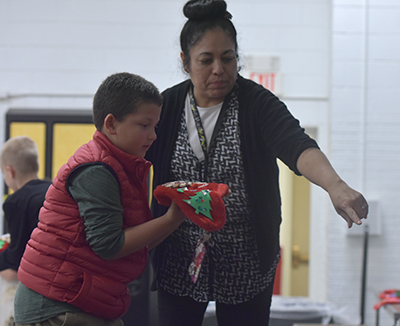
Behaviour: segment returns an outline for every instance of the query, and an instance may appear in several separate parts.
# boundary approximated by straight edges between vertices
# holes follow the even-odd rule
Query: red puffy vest
[[[152,218],[148,203],[146,179],[151,163],[143,159],[136,158],[113,145],[103,133],[96,131],[91,141],[79,148],[66,164],[62,166],[47,193],[45,202],[40,212],[38,226],[33,232],[25,250],[18,273],[19,280],[27,287],[51,299],[69,303],[92,315],[107,319],[116,319],[123,315],[127,310],[130,304],[130,296],[127,284],[138,278],[145,268],[147,261],[147,247],[125,257],[115,260],[105,260],[96,255],[86,241],[83,221],[80,216],[77,204],[70,195],[66,187],[67,178],[73,170],[82,165],[95,163],[106,164],[113,170],[120,185],[121,195],[121,202],[124,209],[123,216],[123,229],[144,223]]]

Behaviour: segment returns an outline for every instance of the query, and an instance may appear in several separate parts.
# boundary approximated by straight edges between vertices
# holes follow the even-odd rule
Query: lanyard
[[[188,270],[190,276],[193,283],[197,283],[196,282],[199,276],[202,265],[203,260],[206,253],[206,249],[205,242],[209,240],[210,236],[209,233],[203,230],[201,233],[196,246],[195,252]],[[206,159],[207,156],[207,144],[205,132],[202,123],[201,119],[200,114],[196,105],[193,93],[193,89],[190,89],[189,95],[190,99],[190,106],[193,116],[197,130],[200,143]],[[204,170],[200,169],[200,175],[204,174]]]
[[[205,132],[202,123],[200,115],[196,105],[193,93],[193,90],[191,89],[189,94],[190,98],[190,106],[193,116],[197,130],[200,143],[203,151],[206,157],[207,151],[207,144]]]

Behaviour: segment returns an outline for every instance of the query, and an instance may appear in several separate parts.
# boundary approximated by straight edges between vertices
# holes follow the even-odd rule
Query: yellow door
[[[12,122],[10,125],[10,138],[23,135],[32,138],[37,144],[39,155],[39,178],[43,179],[45,176],[45,168],[46,164],[45,160],[46,152],[51,150],[52,156],[51,178],[54,178],[59,169],[80,146],[92,139],[95,129],[94,124],[76,123],[55,123],[53,126],[53,148],[46,148],[46,134],[48,126],[44,123],[40,122]]]
[[[281,230],[282,264],[281,287],[281,294],[287,296],[308,296],[308,264],[309,242],[309,222],[310,200],[310,182],[303,177],[298,177],[283,164],[279,160],[280,178],[280,183],[282,202],[282,216],[283,220]]]
[[[308,296],[308,280],[309,266],[308,262],[309,258],[309,229],[310,195],[310,183],[306,178],[293,175],[294,180],[293,185],[293,198],[292,241],[292,257],[291,261],[292,265],[291,274],[291,296]]]
[[[92,120],[90,111],[66,111],[64,115],[57,111],[47,110],[28,110],[10,109],[6,115],[6,139],[18,136],[27,136],[33,139],[37,143],[39,158],[39,166],[38,177],[41,179],[53,179],[62,164],[66,163],[68,159],[75,151],[79,147],[91,139],[95,130]],[[3,201],[13,191],[5,185]],[[7,230],[7,226],[3,224],[3,230]]]
[[[62,165],[68,161],[69,157],[73,155],[76,150],[82,145],[86,143],[91,140],[95,130],[94,124],[70,123],[55,123],[53,126],[53,139],[52,162],[52,177],[55,177],[59,169]]]
[[[92,114],[91,110],[66,110],[62,111],[58,110],[14,109],[9,109],[6,114],[6,139],[19,135],[26,135],[32,138],[37,144],[39,152],[39,163],[40,167],[39,174],[39,178],[53,179],[62,164],[64,164],[77,148],[91,139],[95,130],[92,120]]]

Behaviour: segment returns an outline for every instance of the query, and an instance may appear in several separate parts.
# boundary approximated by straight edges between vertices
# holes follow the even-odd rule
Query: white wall
[[[397,232],[397,197],[400,191],[398,165],[400,158],[399,134],[400,30],[400,0],[228,0],[228,6],[238,31],[240,55],[262,54],[279,56],[283,78],[283,93],[281,97],[306,128],[316,128],[319,143],[341,176],[352,186],[365,193],[366,197],[379,200],[383,215],[382,235],[371,239],[368,281],[367,322],[372,325],[374,318],[372,306],[376,300],[372,292],[372,286],[379,290],[396,286],[396,272],[400,263],[396,260]],[[0,116],[10,108],[75,109],[90,109],[93,94],[103,79],[109,74],[120,71],[127,71],[139,74],[155,83],[162,90],[185,78],[179,63],[179,33],[184,21],[181,9],[185,1],[156,0],[0,0]],[[334,212],[325,193],[314,186],[312,193],[310,267],[310,298],[350,305],[359,310],[362,245],[361,237],[348,236],[345,223]],[[0,140],[4,139],[4,119],[0,119]]]
[[[332,72],[331,157],[334,165],[347,181],[365,194],[368,199],[378,201],[382,214],[382,235],[370,237],[367,279],[367,322],[372,325],[375,315],[371,308],[377,300],[376,293],[386,289],[399,287],[398,270],[400,266],[400,261],[398,253],[399,239],[398,197],[400,193],[400,175],[398,167],[400,160],[400,144],[399,140],[400,124],[400,0],[334,0],[333,5],[333,26],[332,35],[333,43]],[[350,304],[359,302],[361,279],[362,237],[349,237],[335,218],[331,218],[330,227],[329,252],[329,300]],[[387,325],[393,323],[383,311],[381,317],[381,325]]]
[[[134,71],[158,82],[159,87],[164,87],[178,79],[174,58],[178,58],[175,47],[180,18],[180,1],[109,1],[105,0],[65,1],[12,1],[2,0],[0,13],[1,29],[1,54],[3,59],[0,64],[2,76],[0,87],[6,92],[93,93],[98,85],[108,74],[119,71]]]

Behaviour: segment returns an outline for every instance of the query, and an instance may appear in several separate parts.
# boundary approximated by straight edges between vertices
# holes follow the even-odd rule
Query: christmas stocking
[[[197,225],[207,231],[214,231],[219,230],[224,226],[226,219],[226,213],[223,198],[229,196],[229,187],[225,184],[193,182],[176,181],[157,186],[154,192],[154,196],[157,200],[159,204],[166,206],[170,206],[173,200],[188,218]]]

